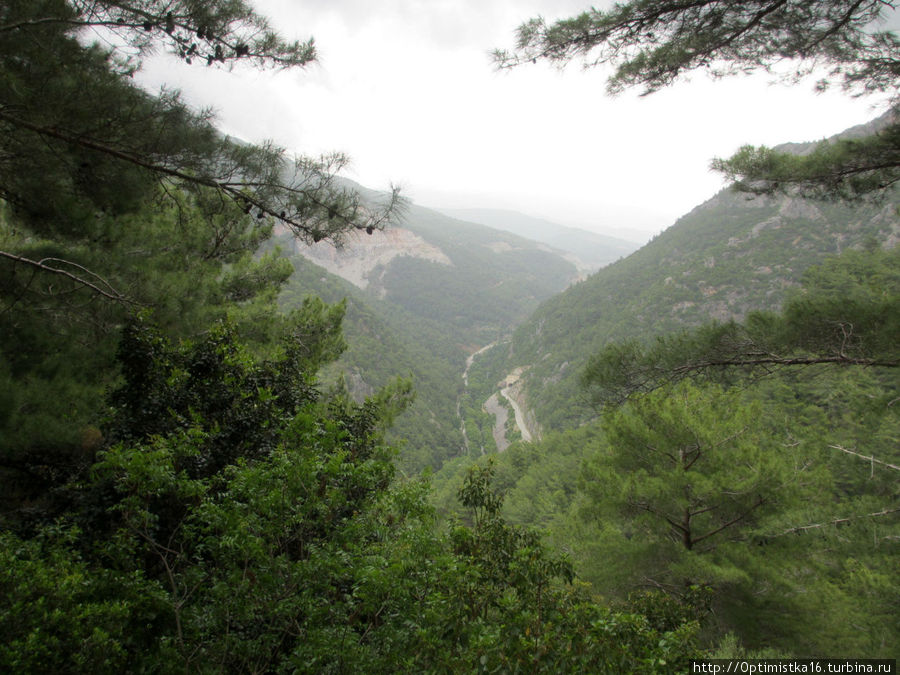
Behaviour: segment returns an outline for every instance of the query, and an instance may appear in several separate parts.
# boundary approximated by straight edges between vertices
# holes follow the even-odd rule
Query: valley
[[[782,542],[780,531],[819,531],[830,516],[807,516],[816,493],[827,494],[854,518],[873,520],[873,531],[894,532],[891,480],[884,469],[863,487],[857,470],[822,448],[868,448],[864,455],[895,459],[900,420],[886,401],[899,392],[890,371],[835,372],[813,368],[793,374],[776,370],[744,378],[739,374],[674,387],[673,394],[647,398],[666,412],[646,411],[646,423],[594,401],[585,375],[597,354],[618,344],[671,345],[701,327],[735,325],[746,320],[772,322],[759,312],[773,313],[813,292],[811,271],[854,254],[895,256],[900,235],[897,193],[859,204],[807,201],[794,196],[748,196],[725,190],[696,207],[645,246],[584,276],[568,255],[510,234],[415,207],[394,238],[399,243],[392,254],[382,255],[375,237],[371,254],[354,243],[353,255],[367,261],[368,272],[342,272],[355,285],[349,297],[383,320],[377,350],[361,354],[353,313],[348,313],[346,327],[350,348],[336,367],[356,373],[349,382],[357,397],[383,384],[372,364],[391,354],[393,372],[408,372],[424,395],[397,421],[390,437],[404,447],[396,462],[406,471],[434,470],[432,502],[445,519],[464,517],[456,493],[472,468],[494,467],[505,498],[504,514],[514,524],[543,528],[552,543],[570,553],[582,578],[623,602],[640,584],[633,575],[640,573],[661,584],[673,570],[693,570],[721,587],[745,588],[730,575],[745,575],[748,584],[773,584],[781,577],[743,547],[746,540]],[[610,510],[609,500],[633,480],[631,475],[654,476],[659,464],[616,472],[637,460],[626,456],[610,460],[617,448],[605,439],[621,433],[619,444],[654,448],[687,434],[713,449],[751,432],[753,441],[730,451],[749,452],[750,447],[782,448],[766,458],[746,459],[753,471],[772,476],[763,488],[777,494],[781,510],[723,538],[718,533],[733,528],[726,519],[691,537],[715,538],[716,571],[705,568],[702,557],[684,558],[675,548],[661,564],[632,537],[636,527],[656,546],[669,546],[650,520],[638,517],[627,494],[620,510]],[[805,630],[796,624],[773,621],[777,629],[752,628],[739,617],[742,590],[716,596],[717,631],[738,630],[747,646],[787,645]],[[784,542],[779,560],[797,576],[808,573],[837,586],[842,611],[858,600],[848,576],[828,570],[835,541],[825,534],[821,549],[812,547],[806,570]],[[782,462],[818,467],[816,477],[798,483],[799,502],[788,499],[777,487],[795,470]],[[649,499],[680,483],[678,474],[650,478]],[[883,537],[866,554],[866,569],[883,569]],[[331,253],[317,274],[320,283],[343,270]],[[423,357],[409,359],[412,343],[424,348],[442,369],[422,368]],[[535,256],[553,262],[551,278],[541,279]],[[856,487],[845,493],[821,473],[830,472]],[[723,406],[715,418],[693,419],[704,406]],[[817,410],[832,410],[842,421],[825,423]],[[609,567],[600,562],[605,555],[630,562]],[[658,434],[651,440],[631,440],[634,434]],[[695,506],[699,515],[713,508],[705,501]],[[850,393],[868,390],[867,404]],[[318,253],[304,253],[305,261],[317,264]],[[798,583],[797,594],[820,582]],[[798,599],[794,611],[803,616],[808,611]],[[862,545],[855,536],[842,545]],[[466,278],[464,269],[480,272]]]
[[[900,637],[900,47],[894,3],[871,0],[700,2],[625,0],[583,9],[540,0],[514,32],[515,3],[293,3],[244,0],[10,0],[0,3],[0,493],[0,673],[594,674],[685,675],[716,663],[770,670],[786,663],[882,671],[894,668]],[[642,245],[613,235],[651,228],[658,234]]]
[[[482,381],[470,388],[469,375],[474,360],[511,335],[513,328],[543,301],[580,279],[578,269],[563,253],[508,232],[452,218],[411,203],[401,224],[383,232],[353,234],[339,246],[324,242],[309,247],[297,244],[283,231],[273,240],[289,257],[296,271],[280,299],[285,310],[294,307],[310,293],[334,303],[346,298],[349,304],[345,325],[349,349],[331,370],[333,378],[344,377],[352,393],[360,399],[398,375],[411,376],[418,395],[410,411],[397,420],[390,437],[406,442],[406,451],[399,461],[406,470],[419,471],[427,465],[437,470],[448,459],[464,456],[479,456],[509,442],[497,417],[506,409],[497,398],[491,399],[493,383]],[[534,423],[525,424],[521,398],[509,391],[505,397],[498,388],[497,394],[511,409],[509,437],[531,436]]]
[[[642,340],[709,321],[740,320],[756,309],[775,309],[797,288],[805,269],[829,256],[876,240],[891,248],[900,238],[894,201],[853,206],[837,203],[814,203],[794,198],[751,197],[723,191],[697,207],[638,251],[583,278],[564,253],[505,231],[467,222],[412,204],[401,225],[383,233],[355,234],[339,248],[324,242],[310,247],[298,246],[283,235],[277,240],[306,272],[285,294],[298,300],[310,292],[333,302],[352,299],[345,326],[350,347],[333,372],[347,371],[350,390],[359,398],[383,385],[395,374],[411,375],[419,395],[411,411],[397,421],[392,438],[406,440],[406,453],[399,463],[410,470],[439,469],[445,461],[462,456],[476,457],[506,448],[511,441],[539,439],[542,430],[563,430],[594,417],[578,382],[589,357],[608,342],[639,336]],[[488,363],[470,387],[470,371],[488,355]],[[376,332],[358,322],[364,314],[382,325]],[[471,212],[495,223],[504,213]],[[514,223],[536,223],[519,215],[507,214]],[[610,259],[621,253],[612,247]]]

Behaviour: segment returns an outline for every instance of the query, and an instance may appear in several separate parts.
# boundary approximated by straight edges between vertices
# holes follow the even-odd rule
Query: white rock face
[[[297,253],[362,289],[366,289],[372,279],[372,272],[377,269],[382,269],[396,257],[403,256],[411,256],[446,265],[452,265],[450,259],[437,247],[429,243],[409,230],[398,227],[391,227],[383,231],[376,231],[369,235],[357,231],[348,235],[343,245],[339,249],[329,242],[324,241],[311,245],[305,245],[299,242],[294,246]]]
[[[790,197],[785,200],[783,204],[779,209],[779,214],[787,218],[794,219],[804,218],[810,220],[817,221],[822,219],[822,213],[812,201]]]

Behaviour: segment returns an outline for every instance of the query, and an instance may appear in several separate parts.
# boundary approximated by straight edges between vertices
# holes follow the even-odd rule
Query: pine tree
[[[688,378],[729,378],[743,373],[756,376],[781,370],[823,366],[892,371],[900,366],[900,249],[884,250],[877,247],[864,251],[850,250],[809,269],[803,277],[802,288],[791,297],[780,312],[752,312],[743,322],[711,323],[701,327],[661,337],[649,344],[634,340],[610,344],[592,358],[582,376],[582,382],[592,393],[596,404],[620,402],[633,394],[648,392],[665,385]]]
[[[343,187],[335,175],[347,159],[340,155],[292,159],[273,145],[252,146],[222,136],[208,113],[191,110],[172,90],[150,96],[131,81],[143,55],[164,47],[198,68],[251,64],[263,68],[303,67],[316,57],[312,42],[285,42],[245,2],[11,0],[0,7],[0,196],[0,420],[0,474],[18,489],[3,494],[13,507],[69,480],[99,447],[103,395],[117,379],[116,348],[123,327],[135,312],[150,312],[169,337],[195,337],[226,316],[259,353],[271,350],[292,322],[276,314],[275,295],[291,273],[291,266],[274,252],[256,255],[278,223],[305,241],[340,238],[348,232],[381,228],[397,210],[396,192],[380,206]]]
[[[611,65],[616,69],[606,83],[611,94],[639,86],[648,95],[679,80],[689,71],[702,70],[717,78],[754,70],[774,71],[776,64],[787,81],[795,82],[823,66],[829,72],[814,85],[820,90],[838,84],[850,94],[889,93],[895,100],[900,76],[899,42],[892,31],[877,29],[893,5],[879,0],[824,0],[810,3],[802,0],[742,0],[738,2],[659,0],[629,0],[607,10],[593,9],[549,25],[539,17],[519,26],[515,50],[496,50],[495,61],[501,68],[543,60],[563,65],[581,57],[587,66]],[[764,148],[744,147],[730,159],[713,161],[713,167],[737,182],[737,188],[757,193],[789,190],[806,196],[857,197],[882,191],[900,179],[900,132],[892,114],[885,129],[869,138],[820,145],[809,157],[792,157]]]

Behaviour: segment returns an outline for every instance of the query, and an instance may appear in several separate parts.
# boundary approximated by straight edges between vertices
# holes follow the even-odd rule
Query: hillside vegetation
[[[559,429],[588,419],[592,414],[580,395],[579,378],[590,356],[611,341],[633,338],[646,339],[713,320],[741,319],[755,309],[777,309],[792,290],[796,290],[805,270],[827,257],[872,241],[885,246],[895,246],[900,236],[900,223],[894,199],[855,206],[831,202],[811,202],[792,197],[753,197],[725,191],[690,212],[636,253],[608,267],[540,306],[516,331],[509,347],[508,367],[529,366],[526,376],[528,402],[542,426]]]
[[[873,134],[801,148],[803,155],[750,147],[715,163],[745,194],[721,193],[631,256],[570,287],[576,267],[546,245],[406,204],[395,190],[378,194],[337,177],[348,161],[340,153],[311,158],[222,136],[209,113],[195,111],[169,88],[150,94],[133,83],[143,55],[165,48],[188,67],[303,68],[317,59],[314,41],[286,41],[243,0],[10,0],[0,5],[0,383],[0,669],[12,673],[689,673],[705,658],[824,657],[895,657],[900,638],[900,255],[896,183],[900,178],[900,121],[889,115]],[[887,5],[881,2],[766,0],[736,3],[631,0],[549,26],[540,18],[522,25],[515,53],[498,52],[500,66],[591,55],[616,67],[609,88],[666,86],[685,71],[723,62],[744,71],[797,57],[798,77],[813,58],[851,90],[897,91],[900,41],[871,27]]]
[[[340,248],[323,243],[307,248],[283,236],[275,240],[289,255],[295,270],[280,298],[281,305],[290,310],[311,293],[333,303],[348,299],[345,328],[349,348],[326,376],[343,372],[348,389],[359,397],[370,395],[398,374],[412,379],[417,398],[408,411],[398,418],[388,437],[404,445],[398,461],[405,470],[416,472],[427,466],[437,469],[449,459],[492,448],[492,418],[467,391],[462,377],[467,357],[484,346],[505,337],[543,301],[562,290],[578,276],[574,265],[560,254],[519,236],[455,219],[413,204],[406,207],[401,221],[387,232],[353,236]]]

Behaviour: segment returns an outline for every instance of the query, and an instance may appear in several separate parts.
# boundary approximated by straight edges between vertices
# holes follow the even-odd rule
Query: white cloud
[[[579,1],[395,0],[373,3],[362,0],[319,0],[300,4],[290,0],[264,0],[256,5],[285,36],[300,39],[315,36],[321,62],[304,70],[274,73],[237,69],[232,73],[182,65],[162,58],[149,61],[141,78],[149,86],[173,82],[197,105],[214,107],[225,131],[255,141],[270,138],[298,154],[340,150],[354,158],[352,177],[375,189],[399,181],[420,204],[510,207],[557,221],[658,231],[721,187],[721,179],[706,169],[712,156],[727,156],[743,143],[769,144],[821,138],[873,117],[872,101],[846,98],[837,93],[814,96],[811,82],[792,87],[768,86],[765,76],[711,82],[703,76],[643,99],[630,92],[612,100],[604,95],[603,73],[571,67],[563,73],[542,64],[498,74],[489,61],[489,49],[510,45],[517,24],[540,13],[549,19],[575,13],[585,5]]]

